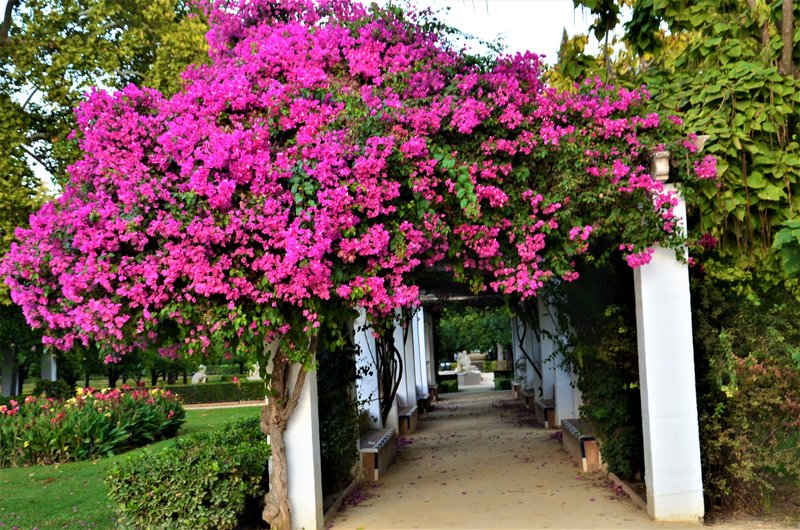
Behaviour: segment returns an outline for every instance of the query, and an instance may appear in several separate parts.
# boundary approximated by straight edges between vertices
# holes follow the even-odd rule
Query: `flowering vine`
[[[78,140],[85,155],[70,168],[71,180],[60,197],[35,214],[2,265],[7,285],[31,325],[45,329],[45,342],[62,350],[96,341],[110,363],[136,348],[153,348],[168,356],[216,349],[274,356],[273,360],[310,366],[319,326],[351,309],[363,307],[375,321],[389,319],[396,309],[416,305],[419,293],[414,280],[429,267],[444,266],[473,289],[531,298],[549,279],[575,279],[574,262],[598,235],[610,236],[626,249],[631,266],[645,264],[652,244],[681,245],[673,209],[677,199],[648,173],[650,152],[671,148],[687,182],[713,175],[713,161],[699,160],[677,129],[681,122],[643,113],[647,90],[629,91],[589,79],[573,93],[560,92],[543,84],[539,58],[531,53],[486,58],[467,56],[451,46],[429,13],[404,13],[395,7],[367,7],[344,0],[218,0],[209,8],[211,65],[189,68],[184,89],[169,99],[152,89],[131,86],[112,94],[96,89],[78,109]],[[288,404],[293,396],[286,386],[282,391]]]

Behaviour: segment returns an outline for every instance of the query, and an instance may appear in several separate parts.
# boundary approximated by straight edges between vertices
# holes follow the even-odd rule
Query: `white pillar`
[[[57,381],[57,368],[55,356],[46,351],[43,351],[41,357],[41,380],[52,381]]]
[[[689,282],[687,265],[678,261],[673,250],[657,247],[650,263],[634,270],[638,345],[648,513],[655,519],[669,521],[699,521],[704,512],[697,406],[696,397]],[[685,205],[682,200],[675,211],[685,221]]]
[[[519,380],[521,375],[518,371],[517,363],[519,359],[523,358],[519,348],[519,324],[518,319],[516,316],[511,319],[512,343],[511,354],[512,372],[515,380]]]
[[[366,312],[361,309],[353,324],[354,334],[354,342],[358,349],[356,360],[356,368],[358,376],[356,386],[358,400],[367,411],[371,428],[383,428],[380,411],[378,378],[375,360],[376,350],[375,341],[370,329],[366,329]]]
[[[320,530],[324,527],[321,476],[321,465],[317,385],[317,375],[314,370],[306,374],[306,379],[300,399],[289,421],[285,435],[289,497],[292,513],[292,523],[294,528],[307,530],[314,529]],[[292,368],[291,380],[295,380],[300,367],[295,364]]]
[[[399,407],[397,395],[393,400],[391,409],[390,410],[385,423],[384,428],[389,428],[393,429],[399,437]]]
[[[428,387],[436,382],[436,369],[434,359],[434,350],[435,328],[433,318],[429,315],[424,319],[425,327],[424,325],[425,346],[426,344],[425,352],[426,356],[425,360],[425,364],[428,382]]]
[[[16,395],[15,389],[16,383],[15,379],[16,372],[14,368],[14,354],[13,350],[7,350],[3,353],[2,368],[2,379],[0,382],[2,385],[2,396],[6,397],[7,396]]]
[[[556,372],[556,360],[554,355],[556,350],[556,346],[552,337],[556,331],[556,324],[549,308],[543,299],[540,296],[537,300],[537,310],[539,313],[539,322],[542,330],[541,337],[541,352],[540,352],[542,379],[542,395],[544,399],[555,399]]]
[[[542,346],[550,352],[548,356],[552,361],[543,363],[543,368],[552,370],[553,392],[553,397],[555,404],[556,425],[560,425],[562,420],[575,418],[579,417],[578,405],[575,400],[575,394],[573,386],[575,377],[570,371],[565,368],[563,355],[558,350],[557,338],[563,333],[560,327],[558,319],[554,309],[545,299],[539,299],[537,308],[540,312],[540,320],[542,328]],[[547,373],[543,371],[543,376]]]
[[[402,407],[416,405],[417,401],[417,397],[415,367],[415,360],[413,340],[413,329],[409,321],[407,332],[407,340],[403,340],[404,334],[404,330],[400,324],[395,325],[394,335],[395,345],[402,357],[403,368],[401,381],[398,390],[397,396]]]
[[[428,394],[428,377],[426,364],[427,358],[427,348],[425,334],[425,318],[424,309],[420,307],[412,318],[413,326],[414,352],[416,386],[417,394],[423,396]]]

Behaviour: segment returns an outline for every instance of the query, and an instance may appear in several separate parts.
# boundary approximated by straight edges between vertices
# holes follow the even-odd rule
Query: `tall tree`
[[[208,25],[193,10],[189,1],[179,0],[7,0],[0,29],[0,145],[0,170],[8,182],[29,182],[35,174],[47,173],[56,183],[64,183],[66,167],[78,157],[77,145],[68,136],[75,126],[73,110],[92,86],[120,88],[130,83],[152,86],[168,93],[174,92],[181,85],[179,75],[189,63],[204,62],[207,55],[204,35]]]

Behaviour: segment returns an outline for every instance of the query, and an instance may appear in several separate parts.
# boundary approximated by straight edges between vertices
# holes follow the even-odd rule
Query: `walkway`
[[[471,392],[444,395],[432,412],[422,416],[418,432],[402,440],[395,462],[377,486],[364,488],[349,498],[355,506],[347,506],[334,518],[332,528],[370,530],[408,528],[439,529],[527,529],[696,528],[700,525],[666,525],[653,522],[626,497],[616,495],[601,476],[583,476],[549,431],[534,427],[532,414],[508,392]]]

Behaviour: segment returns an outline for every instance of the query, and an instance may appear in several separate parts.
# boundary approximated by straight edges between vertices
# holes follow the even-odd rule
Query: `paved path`
[[[532,414],[508,392],[476,392],[444,395],[432,412],[422,416],[417,433],[402,439],[396,461],[376,487],[363,488],[350,498],[351,506],[346,506],[333,520],[333,529],[358,528],[368,530],[405,528],[512,529],[554,528],[558,529],[665,528],[701,528],[700,525],[666,525],[653,522],[626,497],[617,495],[601,475],[587,476],[579,474],[577,466],[563,450],[550,431],[534,426]]]

